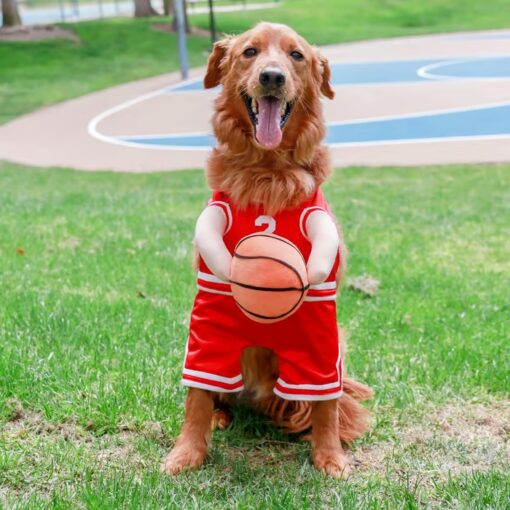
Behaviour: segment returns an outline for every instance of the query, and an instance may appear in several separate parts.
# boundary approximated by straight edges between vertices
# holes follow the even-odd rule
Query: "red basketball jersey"
[[[332,272],[325,282],[310,287],[300,307],[293,315],[275,323],[265,324],[252,321],[237,306],[232,296],[230,285],[213,275],[202,259],[200,259],[197,283],[199,289],[193,307],[183,369],[182,381],[183,385],[219,392],[238,392],[244,388],[242,373],[241,358],[244,349],[255,346],[271,349],[277,355],[279,375],[273,391],[282,398],[292,400],[327,400],[337,398],[342,394],[342,366],[336,319],[336,285],[335,277],[340,261],[337,255]],[[306,261],[310,255],[311,245],[307,237],[306,220],[312,211],[322,211],[327,214],[332,214],[320,190],[298,208],[281,211],[273,216],[266,215],[261,207],[250,207],[239,211],[224,193],[214,192],[208,206],[218,206],[223,210],[226,220],[224,241],[231,254],[239,240],[248,235],[258,232],[270,232],[286,238],[297,246]]]
[[[208,201],[208,206],[216,206],[222,209],[226,218],[226,226],[223,238],[228,250],[232,254],[238,242],[244,237],[251,234],[260,232],[273,233],[289,240],[299,249],[307,262],[312,248],[306,232],[306,223],[310,214],[315,211],[321,211],[331,216],[331,211],[320,188],[312,197],[298,207],[281,211],[272,216],[265,214],[261,206],[253,206],[240,210],[233,205],[227,195],[221,192],[214,192],[212,198]],[[209,270],[204,261],[200,257],[199,262],[198,287],[205,290],[230,292],[230,285],[219,280]],[[337,256],[330,275],[323,284],[311,286],[306,297],[326,297],[336,293],[335,277],[340,263],[339,256]]]

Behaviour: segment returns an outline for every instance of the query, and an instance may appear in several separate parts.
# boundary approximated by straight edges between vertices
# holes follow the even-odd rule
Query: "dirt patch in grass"
[[[429,482],[443,480],[449,476],[478,471],[486,472],[490,469],[508,469],[510,465],[510,402],[467,403],[459,401],[435,408],[429,408],[419,421],[395,430],[395,440],[362,447],[355,452],[355,459],[360,462],[359,474],[375,474],[392,478],[406,476],[415,481]]]
[[[152,448],[158,451],[168,449],[172,441],[166,435],[160,423],[147,421],[138,426],[123,424],[113,433],[98,435],[93,432],[94,424],[80,425],[73,416],[62,423],[55,423],[48,421],[43,413],[24,409],[18,401],[10,401],[11,414],[7,422],[0,426],[0,444],[4,444],[10,453],[9,464],[0,476],[0,504],[10,498],[28,497],[35,493],[45,498],[60,486],[70,488],[67,480],[72,479],[79,483],[85,466],[93,476],[101,477],[116,472],[125,471],[138,474],[148,467],[156,469],[162,456],[158,453],[151,455],[149,451]],[[59,462],[64,457],[66,462]]]
[[[5,27],[0,28],[0,42],[31,42],[52,39],[64,39],[79,43],[80,39],[71,31],[52,25],[36,25],[34,26]]]
[[[373,297],[376,295],[380,285],[380,282],[376,279],[372,277],[367,275],[362,276],[349,278],[347,280],[347,287],[352,290],[357,291],[368,297]]]
[[[72,418],[61,424],[50,423],[42,413],[24,410],[20,404],[11,402],[12,413],[9,420],[0,429],[0,440],[11,453],[10,462],[0,480],[0,500],[23,498],[35,493],[45,498],[61,485],[72,491],[67,480],[75,480],[75,489],[79,484],[85,467],[91,478],[102,478],[121,472],[138,477],[144,472],[157,471],[161,460],[172,442],[159,423],[148,421],[137,427],[131,424],[120,425],[116,432],[98,436],[93,431],[93,424],[82,426]],[[436,407],[431,406],[418,418],[409,418],[408,424],[395,421],[393,439],[355,447],[352,456],[356,467],[351,482],[363,484],[372,477],[400,481],[405,480],[424,489],[433,488],[435,484],[447,481],[448,477],[477,471],[484,472],[490,469],[505,471],[510,468],[510,403],[497,401],[479,402],[465,402],[459,401]],[[254,442],[248,438],[235,446],[222,444],[221,438],[217,438],[212,449],[212,468],[225,472],[233,471],[236,465],[248,464],[255,469],[273,468],[300,462],[309,455],[309,445],[299,441],[281,441],[262,438]]]

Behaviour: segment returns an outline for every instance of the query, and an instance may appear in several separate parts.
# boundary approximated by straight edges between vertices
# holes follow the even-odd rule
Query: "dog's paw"
[[[223,430],[227,428],[230,424],[232,420],[232,415],[227,411],[220,409],[215,410],[213,414],[211,427],[213,431],[216,430]]]
[[[348,459],[341,449],[336,450],[318,450],[313,453],[313,463],[316,468],[317,469],[334,478],[340,478],[347,479],[351,472],[351,467]]]
[[[173,448],[161,465],[161,472],[170,475],[176,475],[187,469],[195,469],[199,467],[203,464],[207,453],[206,450],[197,449],[197,448],[190,445],[179,445]]]

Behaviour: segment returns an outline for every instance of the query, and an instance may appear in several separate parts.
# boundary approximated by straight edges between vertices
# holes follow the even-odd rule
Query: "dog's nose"
[[[262,86],[272,88],[281,88],[285,83],[285,76],[281,70],[274,68],[266,68],[260,73],[259,77],[259,81]]]

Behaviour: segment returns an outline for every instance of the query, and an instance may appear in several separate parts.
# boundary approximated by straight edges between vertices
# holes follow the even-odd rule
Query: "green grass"
[[[232,430],[215,434],[211,456],[204,469],[170,480],[158,474],[158,463],[180,430],[184,393],[179,381],[189,313],[195,291],[190,259],[193,224],[208,195],[201,172],[136,175],[32,169],[5,163],[0,166],[0,474],[0,503],[9,508],[283,508],[508,508],[510,489],[507,434],[510,376],[508,291],[510,287],[509,244],[510,166],[494,166],[381,169],[351,168],[337,172],[324,189],[343,227],[350,250],[350,275],[370,274],[382,282],[377,296],[370,300],[346,288],[339,299],[339,320],[350,332],[349,370],[376,390],[376,399],[370,404],[376,419],[372,433],[354,446],[354,455],[364,463],[348,483],[327,480],[309,465],[309,445],[287,437],[247,411],[239,410]],[[12,421],[14,409],[21,404],[25,412],[18,421]]]
[[[265,11],[252,11],[236,13],[223,13],[217,16],[218,30],[230,33],[236,33],[248,29],[255,23],[262,20],[285,23],[291,26],[314,44],[329,44],[349,41],[453,31],[507,28],[510,22],[510,13],[506,0],[491,0],[483,2],[476,0],[465,0],[461,2],[457,0],[345,0],[286,0],[284,7]],[[193,18],[194,22],[200,26],[207,27],[207,16],[198,16]]]
[[[51,40],[34,43],[0,43],[0,60],[2,67],[0,78],[0,123],[40,107],[118,84],[154,75],[177,70],[179,65],[175,35],[153,30],[151,26],[157,19],[132,19],[121,18],[64,25],[72,30],[80,38],[81,44],[66,40]],[[210,44],[209,39],[193,36],[188,38],[190,65],[195,67],[205,62]]]
[[[34,43],[0,43],[0,124],[39,107],[128,81],[175,70],[178,66],[175,36],[151,30],[150,25],[155,22],[165,22],[163,18],[144,20],[122,18],[63,25],[80,37],[80,45],[69,41],[49,41]],[[239,33],[261,20],[283,22],[289,24],[315,44],[326,44],[357,40],[448,31],[503,28],[510,24],[510,11],[507,0],[464,0],[357,0],[287,0],[277,9],[217,14],[216,18],[219,32]],[[189,37],[190,64],[196,66],[205,63],[210,41],[205,37]],[[208,28],[208,17],[204,15],[191,16],[192,23]]]

